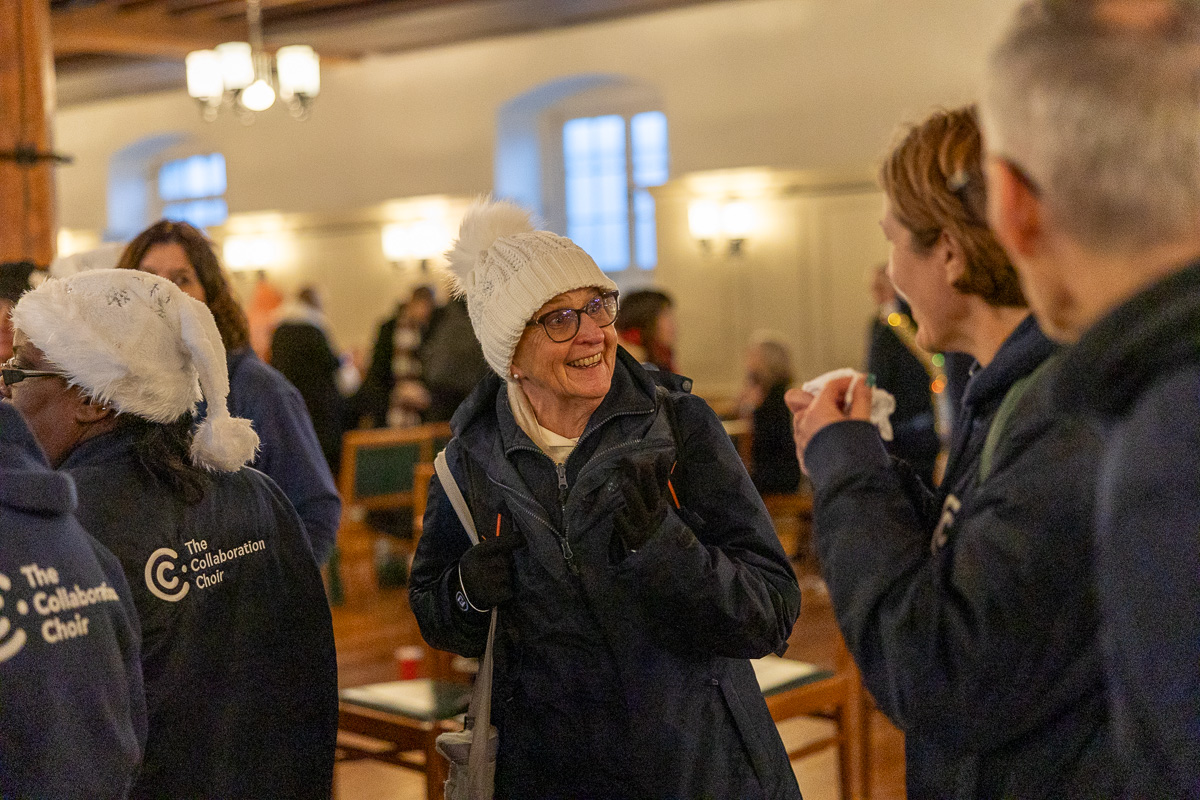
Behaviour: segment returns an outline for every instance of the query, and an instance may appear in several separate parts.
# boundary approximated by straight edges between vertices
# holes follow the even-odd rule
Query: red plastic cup
[[[395,649],[394,654],[398,680],[409,680],[417,678],[421,675],[424,652],[420,646],[406,646]]]

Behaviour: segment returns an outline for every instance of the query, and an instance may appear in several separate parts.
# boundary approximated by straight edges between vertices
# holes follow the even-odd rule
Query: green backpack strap
[[[1006,393],[990,425],[980,458],[977,480],[980,485],[991,475],[995,451],[1002,440],[1009,420],[1015,411],[1021,399],[1052,363],[1059,361],[1056,354],[1045,359],[1030,373],[1014,382]]]

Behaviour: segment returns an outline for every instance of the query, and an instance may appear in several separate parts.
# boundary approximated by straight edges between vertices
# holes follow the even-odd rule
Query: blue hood
[[[73,513],[77,503],[76,489],[71,477],[52,471],[44,454],[18,412],[8,401],[0,401],[0,506],[48,516],[63,516]]]

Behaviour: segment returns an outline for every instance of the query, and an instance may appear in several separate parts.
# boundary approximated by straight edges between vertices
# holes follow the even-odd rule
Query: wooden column
[[[0,155],[0,198],[0,261],[30,260],[43,267],[47,266],[54,254],[56,232],[54,178],[54,161],[40,157],[50,154],[53,148],[52,123],[55,106],[55,90],[49,0],[0,0]]]

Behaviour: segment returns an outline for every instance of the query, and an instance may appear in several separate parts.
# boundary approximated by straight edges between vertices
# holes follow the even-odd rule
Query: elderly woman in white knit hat
[[[3,394],[25,418],[53,466],[73,476],[79,495],[78,516],[85,529],[117,556],[131,585],[142,628],[142,660],[149,726],[144,763],[131,796],[208,798],[329,797],[336,726],[336,666],[330,616],[320,577],[297,514],[277,486],[259,472],[240,468],[253,457],[258,441],[248,422],[228,415],[225,353],[210,311],[165,279],[131,270],[99,270],[47,281],[22,297],[13,311],[15,355],[3,372]],[[194,431],[192,412],[200,399],[207,401],[207,417]]]
[[[798,786],[747,659],[784,652],[801,600],[797,582],[764,508],[729,438],[705,402],[689,394],[664,389],[616,344],[617,286],[570,240],[532,227],[527,213],[507,203],[480,203],[469,210],[449,260],[491,370],[454,416],[447,461],[483,539],[473,547],[438,479],[434,479],[410,585],[410,602],[429,644],[472,657],[485,650],[490,609],[498,607],[492,715],[499,734],[495,798],[799,798]]]

